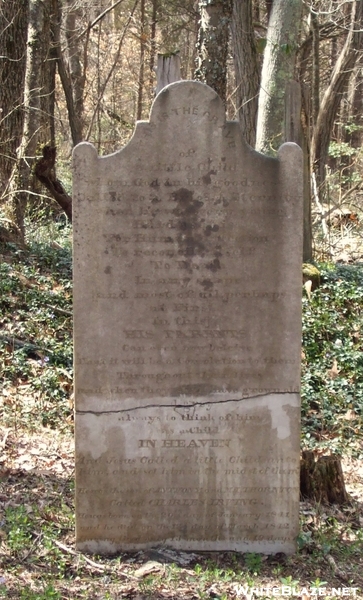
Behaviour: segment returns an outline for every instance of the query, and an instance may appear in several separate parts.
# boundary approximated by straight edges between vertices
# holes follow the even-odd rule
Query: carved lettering
[[[75,147],[74,207],[75,353],[77,544],[81,551],[106,550],[138,550],[158,543],[189,549],[259,552],[293,552],[298,531],[299,471],[298,441],[301,284],[300,280],[301,166],[297,147],[290,144],[281,148],[277,159],[262,157],[242,141],[238,123],[225,121],[225,108],[212,89],[199,83],[181,81],[170,86],[156,97],[148,122],[140,121],[126,149],[99,159],[88,143]]]

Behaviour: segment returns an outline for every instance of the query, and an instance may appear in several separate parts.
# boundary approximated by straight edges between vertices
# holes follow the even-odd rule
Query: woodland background
[[[155,93],[157,54],[180,57],[182,79],[198,79],[211,85],[224,98],[228,119],[239,119],[242,133],[249,144],[268,154],[273,154],[283,140],[297,141],[305,151],[305,169],[304,260],[312,260],[314,246],[311,232],[314,228],[316,248],[327,258],[332,255],[346,262],[362,256],[360,228],[362,201],[363,73],[363,8],[361,0],[198,0],[59,0],[0,0],[0,171],[1,235],[3,239],[26,241],[26,219],[35,220],[42,214],[57,215],[56,201],[71,219],[71,189],[70,158],[72,147],[83,139],[92,142],[100,154],[108,154],[122,147],[132,134],[136,119],[147,119]],[[57,151],[57,177],[54,170],[55,147]],[[34,165],[44,153],[44,159],[39,166]]]

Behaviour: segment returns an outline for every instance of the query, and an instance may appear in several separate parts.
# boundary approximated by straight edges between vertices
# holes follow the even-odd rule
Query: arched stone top
[[[212,123],[216,125],[224,125],[226,121],[225,112],[225,107],[222,100],[214,90],[205,84],[195,81],[180,81],[171,84],[162,89],[155,99],[152,106],[150,114],[150,123],[168,122],[171,118],[175,126],[180,121],[188,120],[196,124],[201,122]]]

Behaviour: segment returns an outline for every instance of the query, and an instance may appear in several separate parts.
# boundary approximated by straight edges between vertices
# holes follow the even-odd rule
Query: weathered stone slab
[[[255,399],[229,401],[224,403],[154,407],[101,415],[85,413],[78,417],[78,427],[82,432],[78,438],[77,536],[79,548],[95,552],[111,552],[121,548],[129,550],[163,542],[176,548],[200,550],[227,550],[265,552],[293,551],[295,546],[299,485],[299,460],[298,449],[299,403],[297,394],[273,394]]]
[[[74,254],[77,492],[77,547],[102,552],[143,548],[163,542],[180,549],[260,551],[264,552],[293,551],[298,530],[301,242],[302,204],[302,164],[300,148],[293,144],[282,145],[277,160],[253,152],[241,139],[238,123],[225,121],[223,103],[209,87],[196,82],[179,82],[166,87],[154,101],[149,122],[138,122],[130,144],[113,155],[99,158],[91,144],[80,144],[74,151]]]

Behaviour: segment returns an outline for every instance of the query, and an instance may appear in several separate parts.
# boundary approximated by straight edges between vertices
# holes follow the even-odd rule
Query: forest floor
[[[342,506],[301,501],[301,524],[297,554],[268,556],[252,553],[185,553],[159,547],[148,551],[105,557],[82,554],[74,549],[74,477],[72,363],[72,296],[69,230],[61,228],[41,240],[39,229],[27,252],[13,246],[0,251],[0,362],[3,378],[1,402],[2,423],[0,432],[0,597],[28,600],[114,600],[125,599],[226,600],[260,598],[336,599],[342,597],[363,598],[363,308],[363,265],[321,265],[321,285],[314,291],[303,290],[302,422],[302,447],[314,451],[316,456],[334,454],[341,456],[349,502]]]

